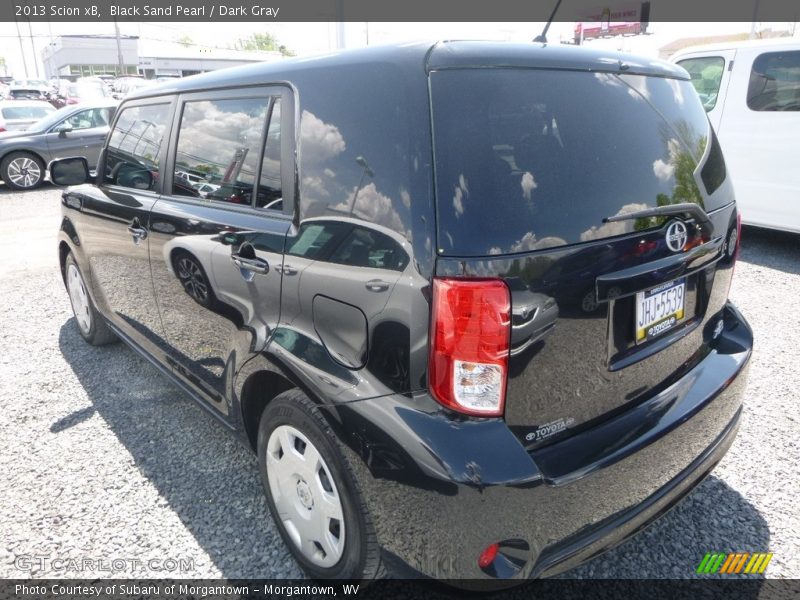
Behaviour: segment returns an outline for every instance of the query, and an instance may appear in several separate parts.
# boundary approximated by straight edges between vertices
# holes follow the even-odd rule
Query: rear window
[[[55,111],[53,107],[49,105],[44,105],[40,106],[30,106],[12,107],[2,108],[2,115],[5,120],[25,119],[39,119]]]
[[[662,78],[601,73],[506,69],[474,69],[433,72],[431,78],[439,253],[451,255],[470,256],[517,253],[604,238],[658,225],[657,219],[604,223],[602,218],[671,203],[694,202],[712,211],[706,189],[701,192],[698,162],[704,155],[711,128],[691,82]],[[714,197],[714,202],[721,205],[726,199]]]

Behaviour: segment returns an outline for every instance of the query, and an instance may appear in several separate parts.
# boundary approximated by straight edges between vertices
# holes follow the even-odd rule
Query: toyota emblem
[[[680,252],[685,247],[688,237],[687,228],[683,222],[679,221],[673,221],[668,227],[666,231],[666,241],[668,248],[674,252]]]

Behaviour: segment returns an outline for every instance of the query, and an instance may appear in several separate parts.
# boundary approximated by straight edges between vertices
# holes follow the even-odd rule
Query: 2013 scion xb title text
[[[66,4],[54,3],[52,4],[14,4],[14,13],[15,17],[74,17],[93,18],[116,17],[140,18],[157,17],[179,17],[183,18],[266,17],[278,18],[280,7],[249,3],[243,4],[213,3],[201,5],[165,4],[154,5],[144,4],[112,4],[77,6]]]

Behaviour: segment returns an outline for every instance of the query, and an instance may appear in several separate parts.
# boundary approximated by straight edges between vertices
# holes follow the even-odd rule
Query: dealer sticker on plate
[[[685,284],[685,277],[642,292],[638,292],[636,296],[636,342],[640,343],[651,339],[660,335],[676,326],[684,318]]]

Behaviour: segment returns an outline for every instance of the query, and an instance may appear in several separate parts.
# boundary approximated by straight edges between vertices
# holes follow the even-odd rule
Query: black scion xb
[[[540,44],[451,42],[391,46],[228,69],[166,83],[129,96],[118,110],[93,182],[81,157],[51,164],[52,180],[65,186],[58,256],[79,332],[92,345],[121,339],[146,357],[256,453],[271,513],[293,556],[312,577],[375,578],[387,559],[400,559],[422,574],[449,580],[525,579],[559,573],[626,539],[676,504],[715,467],[735,438],[753,340],[748,323],[727,299],[739,245],[739,216],[722,152],[686,72],[676,65],[614,53]]]

